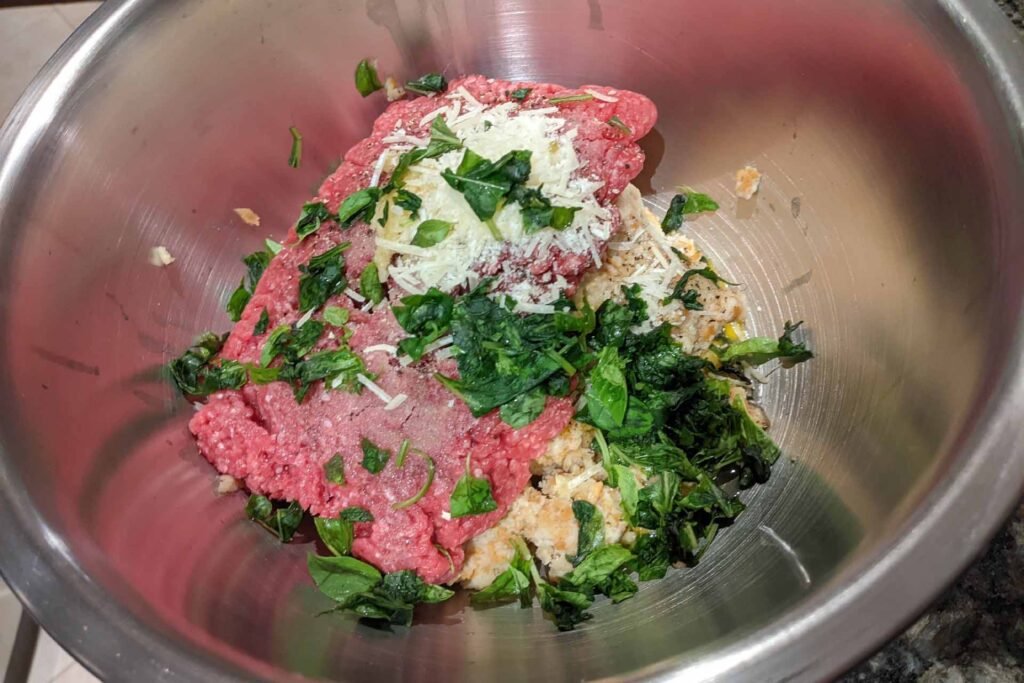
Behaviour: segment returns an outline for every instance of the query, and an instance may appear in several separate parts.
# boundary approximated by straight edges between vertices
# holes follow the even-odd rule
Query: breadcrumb
[[[251,226],[256,227],[260,226],[260,217],[252,209],[246,208],[236,208],[234,211],[242,221]]]
[[[761,179],[761,173],[755,168],[751,166],[746,166],[736,172],[736,182],[735,191],[738,197],[745,199],[751,199],[754,195],[758,191]]]
[[[176,260],[164,246],[158,246],[151,249],[149,255],[149,263],[154,266],[159,267],[165,267],[173,263]]]

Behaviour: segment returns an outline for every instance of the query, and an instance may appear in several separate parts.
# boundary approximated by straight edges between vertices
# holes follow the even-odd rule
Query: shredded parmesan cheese
[[[398,394],[390,401],[385,405],[384,410],[389,411],[396,409],[400,406],[407,400],[408,396],[405,394]]]
[[[608,103],[615,103],[619,101],[619,98],[615,97],[605,94],[593,89],[586,89],[582,91],[592,96],[597,100]]]
[[[397,355],[397,347],[389,344],[376,344],[374,345],[368,346],[363,349],[363,353],[371,353],[380,352],[387,353],[391,355]]]
[[[344,292],[347,296],[357,303],[363,303],[367,301],[366,298],[354,290],[350,288],[345,288]]]
[[[381,387],[361,373],[356,375],[357,381],[369,390],[383,402],[386,404],[390,403],[393,399],[393,397],[381,388]]]

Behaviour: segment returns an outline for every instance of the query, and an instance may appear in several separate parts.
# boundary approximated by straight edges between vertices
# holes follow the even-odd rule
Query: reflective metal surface
[[[7,123],[0,147],[0,571],[52,635],[108,680],[574,680],[604,677],[739,681],[820,680],[856,661],[914,616],[976,553],[1022,489],[1021,305],[1024,288],[1024,178],[1020,45],[990,2],[891,1],[505,0],[108,1],[48,65]],[[383,71],[409,77],[431,69],[575,83],[603,82],[646,92],[661,108],[640,187],[659,206],[684,182],[724,198],[722,211],[689,227],[729,278],[746,284],[755,331],[775,331],[785,319],[805,319],[817,360],[773,377],[762,396],[788,458],[699,567],[645,586],[637,598],[620,606],[598,605],[594,620],[575,633],[556,633],[538,612],[507,608],[472,612],[460,601],[425,612],[417,628],[387,633],[317,613],[326,606],[305,577],[303,546],[282,547],[242,517],[242,496],[214,497],[211,469],[199,457],[185,427],[191,409],[160,379],[159,368],[200,330],[227,328],[222,303],[242,272],[238,257],[285,230],[320,179],[381,110],[382,98],[360,99],[350,82],[354,63],[368,54],[378,57]],[[760,196],[748,203],[731,200],[731,173],[748,162],[766,173]],[[302,169],[286,167],[290,124],[305,134]],[[163,244],[178,260],[164,270],[147,264],[148,251]],[[245,226],[231,211],[251,207],[264,219],[260,229]]]

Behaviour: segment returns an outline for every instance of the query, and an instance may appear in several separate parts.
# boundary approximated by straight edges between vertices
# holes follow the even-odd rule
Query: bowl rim
[[[817,680],[835,676],[871,653],[917,617],[954,580],[983,549],[1024,492],[1024,456],[1024,430],[1019,426],[1024,410],[1024,316],[1017,325],[1004,372],[955,457],[958,467],[950,474],[946,494],[930,493],[901,525],[906,532],[847,570],[826,590],[788,610],[790,624],[777,632],[765,627],[697,661],[683,654],[624,676],[628,679],[685,680]],[[103,680],[218,681],[250,680],[236,665],[202,652],[187,638],[147,630],[129,610],[108,600],[100,586],[89,578],[60,539],[32,509],[26,492],[20,487],[0,448],[0,529],[0,574],[30,613],[54,639]],[[4,206],[23,164],[83,74],[123,26],[160,0],[106,0],[69,38],[39,72],[12,111],[0,133],[0,207]],[[1018,164],[1024,169],[1024,52],[1013,26],[993,3],[964,0],[939,0],[938,4],[977,51],[992,82],[1013,138]],[[948,553],[943,542],[953,537],[960,541],[960,552]],[[901,615],[879,627],[871,615]],[[985,505],[964,506],[967,500],[985,500]]]

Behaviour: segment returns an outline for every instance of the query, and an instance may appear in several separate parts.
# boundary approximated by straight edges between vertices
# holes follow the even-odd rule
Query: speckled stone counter
[[[1024,502],[995,538],[987,551],[933,607],[909,629],[874,656],[844,677],[841,683],[1024,683]],[[994,0],[1010,18],[1024,36],[1024,0]]]
[[[915,681],[923,683],[1024,683],[1024,503],[995,538],[987,551],[931,609],[909,629],[880,652],[845,677],[842,683],[901,683]]]

